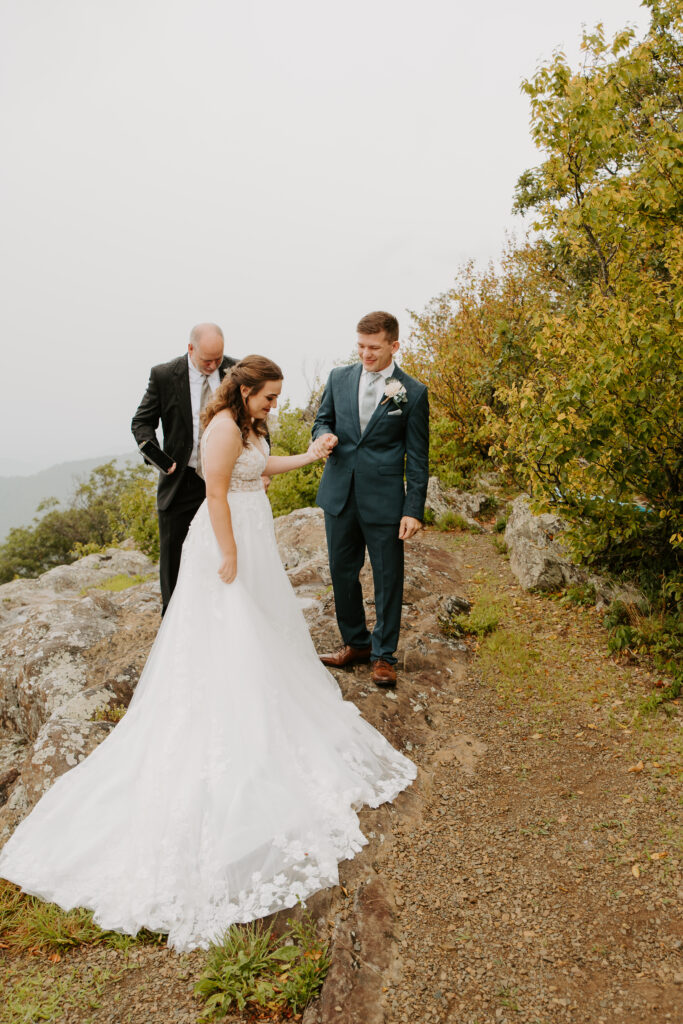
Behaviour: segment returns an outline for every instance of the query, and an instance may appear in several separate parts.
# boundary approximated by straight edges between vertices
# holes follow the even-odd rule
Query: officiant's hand
[[[218,574],[220,578],[224,583],[228,584],[234,581],[237,571],[237,551],[235,550],[225,556],[218,570]]]
[[[177,466],[178,465],[174,462],[171,467],[167,470],[167,475],[168,475],[172,474],[175,470]]]
[[[421,524],[420,520],[409,516],[403,516],[400,522],[399,533],[399,540],[408,540],[414,536],[421,528]]]

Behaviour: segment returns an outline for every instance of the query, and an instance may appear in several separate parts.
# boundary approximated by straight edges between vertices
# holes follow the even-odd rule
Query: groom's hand
[[[319,436],[311,445],[309,450],[315,453],[317,458],[327,459],[338,442],[338,438],[330,433]]]
[[[399,533],[399,540],[408,540],[414,536],[421,528],[422,524],[418,519],[408,516],[403,516],[400,522]]]

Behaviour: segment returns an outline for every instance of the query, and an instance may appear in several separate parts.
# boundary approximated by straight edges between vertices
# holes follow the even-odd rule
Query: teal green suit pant
[[[335,516],[325,512],[325,523],[338,626],[344,643],[356,648],[371,646],[371,660],[381,659],[394,664],[400,629],[403,592],[404,558],[404,542],[398,539],[399,523],[368,524],[359,517],[353,484],[348,500],[340,515]],[[370,559],[374,584],[376,622],[371,636],[367,626],[359,575],[364,563],[366,548]]]

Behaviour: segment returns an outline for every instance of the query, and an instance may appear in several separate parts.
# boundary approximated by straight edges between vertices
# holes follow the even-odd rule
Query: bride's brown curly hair
[[[239,361],[228,370],[223,380],[201,413],[201,426],[203,431],[216,414],[224,409],[228,409],[232,414],[241,432],[244,446],[246,446],[251,430],[260,436],[267,436],[268,432],[265,419],[251,421],[240,388],[245,385],[250,389],[249,396],[260,391],[266,382],[283,380],[283,374],[279,366],[269,359],[259,355],[250,355]]]

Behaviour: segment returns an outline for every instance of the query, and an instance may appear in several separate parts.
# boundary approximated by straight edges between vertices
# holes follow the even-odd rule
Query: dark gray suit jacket
[[[180,484],[193,449],[193,429],[191,400],[187,354],[152,368],[147,389],[132,420],[131,429],[138,445],[147,440],[158,442],[156,432],[160,421],[163,433],[163,450],[173,458],[178,467],[170,476],[160,472],[157,495],[157,507],[161,510],[167,509],[172,502]],[[238,361],[230,357],[224,357],[218,372],[222,380],[228,368]]]
[[[428,394],[426,386],[403,372],[396,363],[393,376],[405,386],[407,401],[399,406],[390,400],[379,404],[362,435],[359,420],[358,393],[362,363],[333,369],[326,385],[313,429],[314,439],[327,432],[337,434],[339,442],[326,463],[316,501],[328,514],[339,515],[346,504],[353,480],[356,500],[361,519],[370,524],[399,522],[403,516],[423,519],[429,469],[429,417]]]

